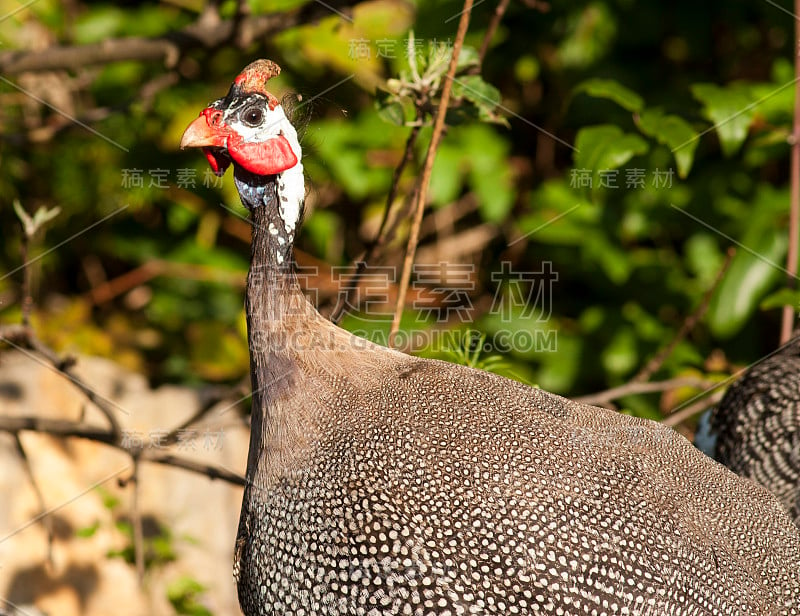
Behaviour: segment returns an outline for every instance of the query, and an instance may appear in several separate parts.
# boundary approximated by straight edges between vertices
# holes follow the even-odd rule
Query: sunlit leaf
[[[721,338],[729,338],[738,332],[756,311],[763,297],[784,274],[781,263],[785,255],[788,242],[785,235],[776,233],[769,227],[761,225],[747,232],[742,242],[748,249],[738,249],[724,278],[712,297],[708,312],[708,321],[713,334]]]
[[[607,4],[602,2],[593,2],[583,5],[579,5],[569,14],[566,25],[566,35],[558,46],[557,55],[558,59],[563,66],[577,68],[585,67],[599,60],[607,51],[611,45],[617,30],[617,22]]]
[[[690,124],[678,116],[674,115],[666,115],[661,110],[649,109],[641,113],[638,123],[640,130],[670,148],[675,158],[679,177],[684,179],[688,174],[693,162],[695,151],[699,142],[698,133],[692,128]]]
[[[630,328],[626,327],[618,330],[613,337],[610,343],[603,351],[600,356],[601,361],[605,370],[612,375],[619,376],[626,374],[635,368],[639,359],[637,350],[636,337]]]
[[[452,88],[452,96],[456,98],[464,98],[472,102],[479,107],[487,107],[493,110],[501,101],[501,95],[498,89],[492,85],[486,82],[479,75],[471,75],[455,78]]]
[[[609,99],[631,112],[637,112],[641,111],[644,105],[644,101],[641,96],[614,80],[606,79],[590,79],[579,84],[574,91],[579,92],[584,92],[593,97]]]
[[[712,84],[694,84],[691,88],[693,95],[704,105],[703,110],[704,116],[713,123],[720,140],[723,153],[727,156],[731,156],[737,152],[746,138],[754,113],[752,96],[748,88],[741,84],[731,85],[723,88]]]
[[[398,102],[388,102],[390,103],[377,105],[378,115],[385,121],[391,124],[402,126],[405,122],[405,115],[403,105]]]
[[[575,142],[576,150],[573,155],[575,169],[590,173],[593,179],[592,186],[597,187],[600,173],[604,171],[612,171],[621,167],[636,155],[644,154],[648,149],[648,144],[638,135],[623,132],[620,128],[614,125],[599,125],[583,128],[578,132]]]
[[[783,288],[769,295],[761,302],[760,307],[763,310],[767,310],[787,306],[791,306],[796,310],[800,310],[800,291],[793,289]]]
[[[457,67],[457,71],[462,71],[465,69],[479,64],[479,56],[478,52],[475,48],[468,45],[463,45],[458,56]]]

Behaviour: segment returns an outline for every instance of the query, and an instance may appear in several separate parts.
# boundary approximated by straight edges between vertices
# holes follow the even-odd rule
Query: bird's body
[[[287,220],[287,174],[260,175],[233,154],[236,181],[253,221],[252,258],[246,297],[253,392],[250,452],[234,568],[242,608],[246,615],[533,614],[800,615],[800,533],[771,494],[698,453],[685,439],[661,425],[582,405],[492,374],[437,361],[416,358],[366,342],[325,321],[302,296],[291,269],[291,245],[299,218]],[[183,144],[219,148],[224,141],[212,135],[217,125],[200,117],[188,130]],[[212,105],[210,117],[240,95],[234,86],[228,96]],[[287,158],[275,144],[269,144],[270,165]],[[228,154],[215,149],[208,152],[212,166]],[[251,82],[252,65],[236,81]],[[285,134],[274,130],[268,140]]]
[[[776,353],[749,369],[744,376],[731,386],[713,415],[711,430],[716,433],[714,457],[739,475],[751,478],[777,496],[796,523],[800,526],[800,338],[795,338]]]

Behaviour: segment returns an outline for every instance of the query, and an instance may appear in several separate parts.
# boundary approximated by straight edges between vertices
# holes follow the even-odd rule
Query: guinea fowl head
[[[267,81],[280,73],[280,68],[274,62],[261,59],[249,64],[235,79],[226,96],[211,103],[185,130],[180,147],[201,147],[214,173],[221,177],[232,163],[234,176],[243,204],[252,211],[270,201],[273,184],[277,187],[280,216],[291,241],[301,214],[304,191],[302,153],[295,128],[291,124],[277,98],[266,89]]]

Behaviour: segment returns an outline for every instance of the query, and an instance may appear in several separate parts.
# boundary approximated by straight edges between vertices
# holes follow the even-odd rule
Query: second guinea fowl
[[[253,394],[250,449],[234,566],[241,606],[246,615],[442,614],[800,614],[800,533],[771,494],[698,453],[683,437],[659,424],[584,405],[494,375],[456,365],[413,357],[360,340],[322,318],[303,296],[294,277],[292,249],[302,212],[303,185],[302,152],[294,129],[265,83],[280,71],[274,63],[260,59],[242,71],[225,97],[214,102],[186,129],[181,146],[202,147],[214,171],[222,174],[231,163],[242,202],[250,210],[253,232],[246,300]]]
[[[800,336],[797,336],[777,351],[749,368],[743,376],[729,388],[711,418],[711,430],[714,434],[714,457],[739,475],[751,478],[775,494],[798,526],[800,526]]]

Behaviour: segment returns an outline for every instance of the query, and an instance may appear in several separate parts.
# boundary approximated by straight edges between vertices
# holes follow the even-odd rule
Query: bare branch
[[[235,485],[245,486],[247,482],[245,477],[221,467],[199,463],[192,460],[177,457],[171,454],[165,453],[152,453],[145,451],[142,455],[141,460],[161,464],[190,471],[207,476],[211,479],[219,479]]]
[[[26,233],[23,233],[21,240],[20,255],[23,266],[23,278],[21,296],[21,323],[24,328],[30,326],[30,315],[33,308],[32,285],[32,266],[28,261],[30,250],[30,239]]]
[[[715,405],[719,403],[724,395],[726,391],[718,391],[714,394],[699,400],[668,416],[661,421],[664,425],[673,427]]]
[[[157,37],[128,37],[108,40],[95,44],[72,46],[56,46],[34,51],[9,51],[0,53],[0,72],[6,76],[31,71],[74,70],[94,65],[103,65],[123,61],[162,61],[169,67],[175,66],[182,55],[190,50],[200,48],[215,49],[227,44],[245,45],[247,41],[262,38],[302,24],[317,20],[331,15],[331,10],[317,3],[310,3],[299,9],[289,12],[255,16],[239,16],[235,19],[227,20],[211,19],[206,12],[195,22],[180,30]],[[349,11],[356,3],[331,1],[327,4],[341,11]],[[237,32],[246,32],[248,36],[237,36]]]
[[[418,241],[420,228],[426,203],[427,192],[436,153],[444,128],[446,112],[448,107],[453,80],[457,69],[458,59],[468,27],[473,4],[473,0],[465,0],[452,50],[449,67],[445,79],[430,142],[426,156],[416,198],[416,205],[401,276],[397,302],[389,336],[390,346],[394,346],[394,342],[403,311]]]
[[[39,230],[60,213],[60,208],[49,209],[40,207],[34,215],[30,216],[23,208],[19,201],[15,200],[13,204],[14,209],[23,227],[21,250],[21,255],[23,274],[21,314],[21,322],[24,327],[28,327],[33,306],[32,289],[32,264],[28,259],[32,243]]]
[[[211,479],[220,479],[236,485],[245,486],[245,477],[224,468],[200,463],[173,455],[169,453],[157,452],[151,449],[134,450],[124,446],[116,440],[114,434],[109,430],[79,422],[75,422],[31,416],[0,416],[0,431],[8,432],[15,434],[21,431],[30,431],[62,437],[72,437],[81,438],[109,445],[132,456],[137,456],[140,461],[156,463],[186,470],[203,475]]]
[[[714,292],[718,287],[729,268],[736,251],[733,246],[727,251],[725,259],[710,287],[706,291],[696,309],[686,318],[675,336],[668,345],[656,354],[633,378],[632,382],[643,382],[649,380],[661,367],[677,346],[693,329],[706,312]]]
[[[78,437],[111,445],[115,445],[114,434],[107,429],[80,422],[32,416],[0,416],[0,431],[15,433],[22,431],[30,431],[62,437]]]
[[[86,299],[96,305],[101,305],[159,276],[170,276],[178,278],[225,283],[234,286],[245,287],[245,275],[232,274],[228,271],[207,265],[180,263],[174,263],[164,260],[152,259],[135,268],[130,270],[116,278],[104,282],[90,289],[86,294]]]
[[[40,508],[40,512],[37,519],[41,520],[47,536],[47,559],[52,566],[53,563],[53,555],[52,551],[54,535],[52,521],[50,517],[46,515],[47,509],[42,491],[33,473],[28,456],[21,441],[18,433],[13,434],[17,451],[22,461],[25,472],[28,477],[33,489]]]
[[[344,313],[345,308],[349,305],[353,295],[368,264],[372,262],[378,250],[383,247],[391,231],[395,227],[387,228],[390,212],[398,191],[400,179],[405,168],[413,158],[413,149],[419,134],[422,125],[419,121],[413,127],[407,138],[403,156],[394,171],[392,180],[381,222],[377,233],[375,237],[355,261],[355,270],[348,282],[344,295],[341,295],[330,316],[330,320],[334,323],[338,323]],[[419,107],[417,107],[417,119],[421,120]]]
[[[481,47],[479,51],[478,70],[482,65],[489,48],[491,41],[498,26],[503,17],[510,2],[510,0],[500,0],[493,14],[482,43]]]
[[[630,382],[620,386],[592,394],[573,398],[577,402],[588,404],[599,405],[613,401],[628,395],[654,393],[666,391],[682,387],[691,387],[699,389],[706,389],[715,385],[715,383],[692,377],[680,377],[666,380],[653,382]]]
[[[217,387],[209,394],[194,414],[169,432],[162,441],[164,445],[171,445],[178,441],[180,432],[200,420],[209,412],[221,402],[233,398],[239,402],[246,394],[248,389],[247,384],[249,381],[249,377],[234,387]]]
[[[795,284],[798,265],[798,243],[800,239],[800,56],[795,53],[795,96],[792,137],[791,141],[790,178],[791,182],[790,196],[789,242],[786,268],[788,288],[796,288]],[[780,345],[784,344],[790,340],[794,328],[795,318],[795,306],[787,305],[783,308],[780,338]],[[800,38],[800,20],[795,19],[795,35],[796,45]],[[795,0],[795,15],[800,11],[800,0]]]
[[[134,456],[133,461],[133,472],[128,482],[132,484],[131,519],[134,549],[134,557],[138,580],[141,587],[144,581],[145,565],[144,542],[142,519],[139,500],[140,496],[139,473],[139,461],[138,456]]]
[[[28,349],[43,357],[55,370],[63,375],[95,405],[103,414],[111,426],[111,430],[116,440],[120,440],[121,432],[120,426],[115,416],[115,411],[111,403],[100,395],[82,379],[74,373],[73,368],[77,360],[71,356],[59,357],[56,352],[48,347],[36,337],[30,328],[19,326],[0,327],[0,340],[21,351]]]

